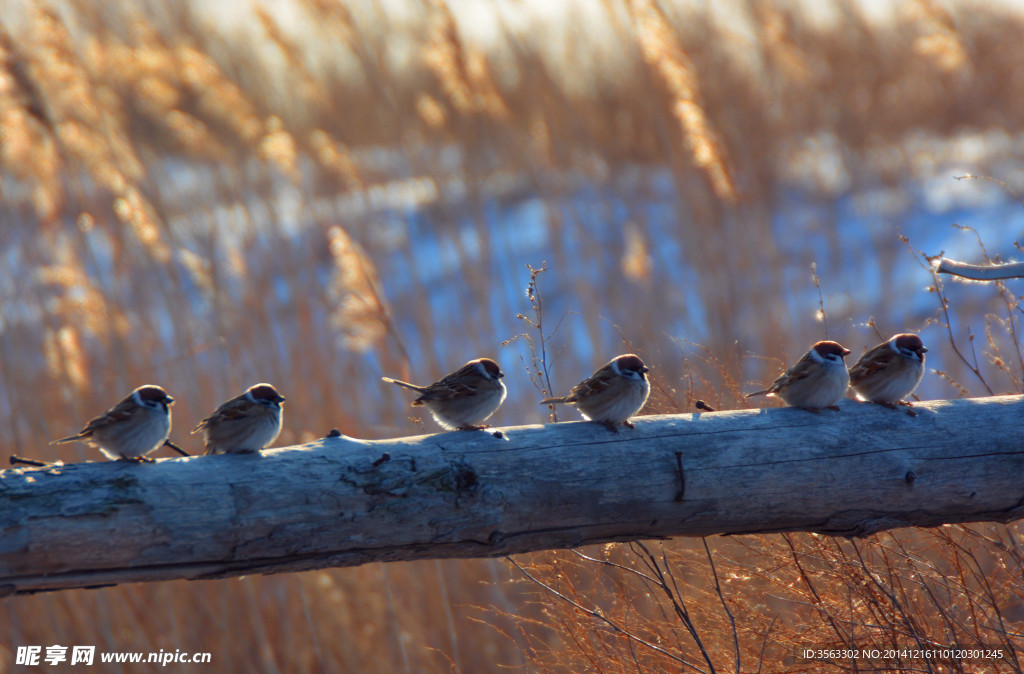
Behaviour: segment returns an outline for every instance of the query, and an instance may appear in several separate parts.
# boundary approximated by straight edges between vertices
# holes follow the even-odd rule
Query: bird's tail
[[[564,396],[560,397],[553,397],[545,398],[538,403],[542,405],[547,404],[565,404],[571,402],[568,396]]]
[[[409,389],[417,392],[421,393],[425,392],[425,388],[406,382],[388,377],[382,377],[382,381],[395,384]]]
[[[748,398],[760,395],[766,395],[773,392],[771,389],[765,389],[763,390],[757,391],[750,393],[744,395]]]
[[[81,434],[74,434],[76,435],[69,436],[49,442],[51,443],[48,444],[52,445],[63,444],[76,441],[82,440],[84,436]]]

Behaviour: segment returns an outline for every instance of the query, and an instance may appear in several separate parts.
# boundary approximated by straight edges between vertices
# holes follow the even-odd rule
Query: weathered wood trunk
[[[917,415],[844,400],[841,412],[773,409],[638,418],[635,429],[613,433],[602,426],[582,422],[506,428],[501,439],[488,432],[458,432],[380,441],[335,438],[256,454],[169,459],[150,464],[91,462],[52,469],[0,471],[0,589],[4,594],[177,578],[200,579],[424,558],[481,557],[628,539],[803,530],[860,537],[887,528],[985,520],[1008,521],[1024,515],[1024,397],[1012,396],[916,404]]]

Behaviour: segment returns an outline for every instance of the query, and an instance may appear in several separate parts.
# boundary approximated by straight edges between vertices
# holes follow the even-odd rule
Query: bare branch
[[[627,631],[605,616],[600,610],[587,608],[531,574],[512,557],[505,558],[516,567],[526,578],[554,596],[571,605],[578,610],[605,624],[615,632],[622,635],[632,642],[634,641],[683,665],[697,671],[703,671],[699,668],[678,655],[674,654]]]
[[[934,262],[936,273],[943,273],[977,281],[992,281],[1013,278],[1024,278],[1024,262],[983,265],[973,265],[943,257]]]
[[[733,643],[735,655],[735,670],[737,674],[741,674],[741,654],[739,642],[739,637],[735,619],[730,609],[722,591],[714,559],[708,545],[706,537],[702,537],[701,540],[707,556],[714,583],[714,588],[725,613],[730,623],[733,639]]]

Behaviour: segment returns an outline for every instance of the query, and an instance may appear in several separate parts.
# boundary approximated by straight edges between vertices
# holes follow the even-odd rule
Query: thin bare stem
[[[535,576],[531,574],[522,566],[510,556],[504,557],[523,574],[526,578],[552,595],[569,604],[581,612],[606,624],[614,631],[639,644],[663,655],[695,671],[703,671],[698,667],[679,656],[674,654],[627,631],[605,616],[598,610],[585,607],[553,587],[545,583]]]
[[[811,273],[812,279],[819,296],[819,316],[824,326],[825,332],[825,338],[829,340],[829,332],[827,320],[827,315],[824,306],[823,295],[819,278],[816,271],[816,262],[811,262]]]
[[[657,559],[649,549],[641,541],[636,541],[630,544],[643,550],[645,563],[658,579],[658,585],[665,593],[677,615],[683,623],[703,656],[711,672],[716,670],[697,629],[693,622],[683,600],[664,552],[664,546],[662,546],[662,559],[665,565],[665,570],[663,571]],[[673,583],[671,589],[666,581],[666,572]]]
[[[944,324],[951,347],[956,355],[977,378],[986,390],[988,395],[994,395],[993,389],[987,383],[978,366],[976,356],[973,352],[973,336],[968,328],[974,359],[973,363],[964,356],[957,345],[951,326],[951,319],[949,313],[949,301],[943,291],[943,285],[931,263],[934,258],[917,251],[911,250],[916,255],[921,255],[928,264],[922,266],[932,274],[934,291],[939,299],[939,303],[944,319]],[[908,239],[902,237],[903,242],[909,244]]]
[[[534,268],[530,264],[526,265],[531,274],[527,289],[527,296],[531,305],[532,318],[521,313],[515,317],[525,322],[537,333],[536,339],[529,333],[522,333],[504,341],[501,346],[505,346],[520,338],[524,338],[527,342],[531,357],[529,366],[524,363],[530,379],[541,395],[545,397],[553,393],[550,377],[548,343],[557,333],[567,314],[563,314],[550,334],[544,332],[543,301],[538,284],[538,277],[547,270],[547,263],[543,262],[540,268]],[[554,422],[558,421],[555,405],[549,405],[550,418]]]
[[[739,639],[735,619],[726,602],[721,587],[715,563],[705,536],[700,538],[703,545],[709,564],[714,582],[714,588],[721,604],[730,622],[735,652],[735,671],[739,674],[741,671],[741,656],[739,644]]]
[[[959,181],[962,180],[984,180],[999,185],[1023,207],[1024,207],[1024,200],[1016,193],[1004,182],[991,176],[978,176],[970,174],[966,174],[961,176],[955,176],[954,179]]]

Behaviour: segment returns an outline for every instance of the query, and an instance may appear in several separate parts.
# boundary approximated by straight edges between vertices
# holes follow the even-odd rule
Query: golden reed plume
[[[694,163],[704,171],[709,179],[716,196],[729,203],[736,203],[737,196],[731,170],[719,136],[704,111],[701,100],[700,86],[694,66],[662,10],[652,0],[630,0],[630,6],[644,60],[654,72],[672,100],[671,111],[679,122],[690,154]]]

